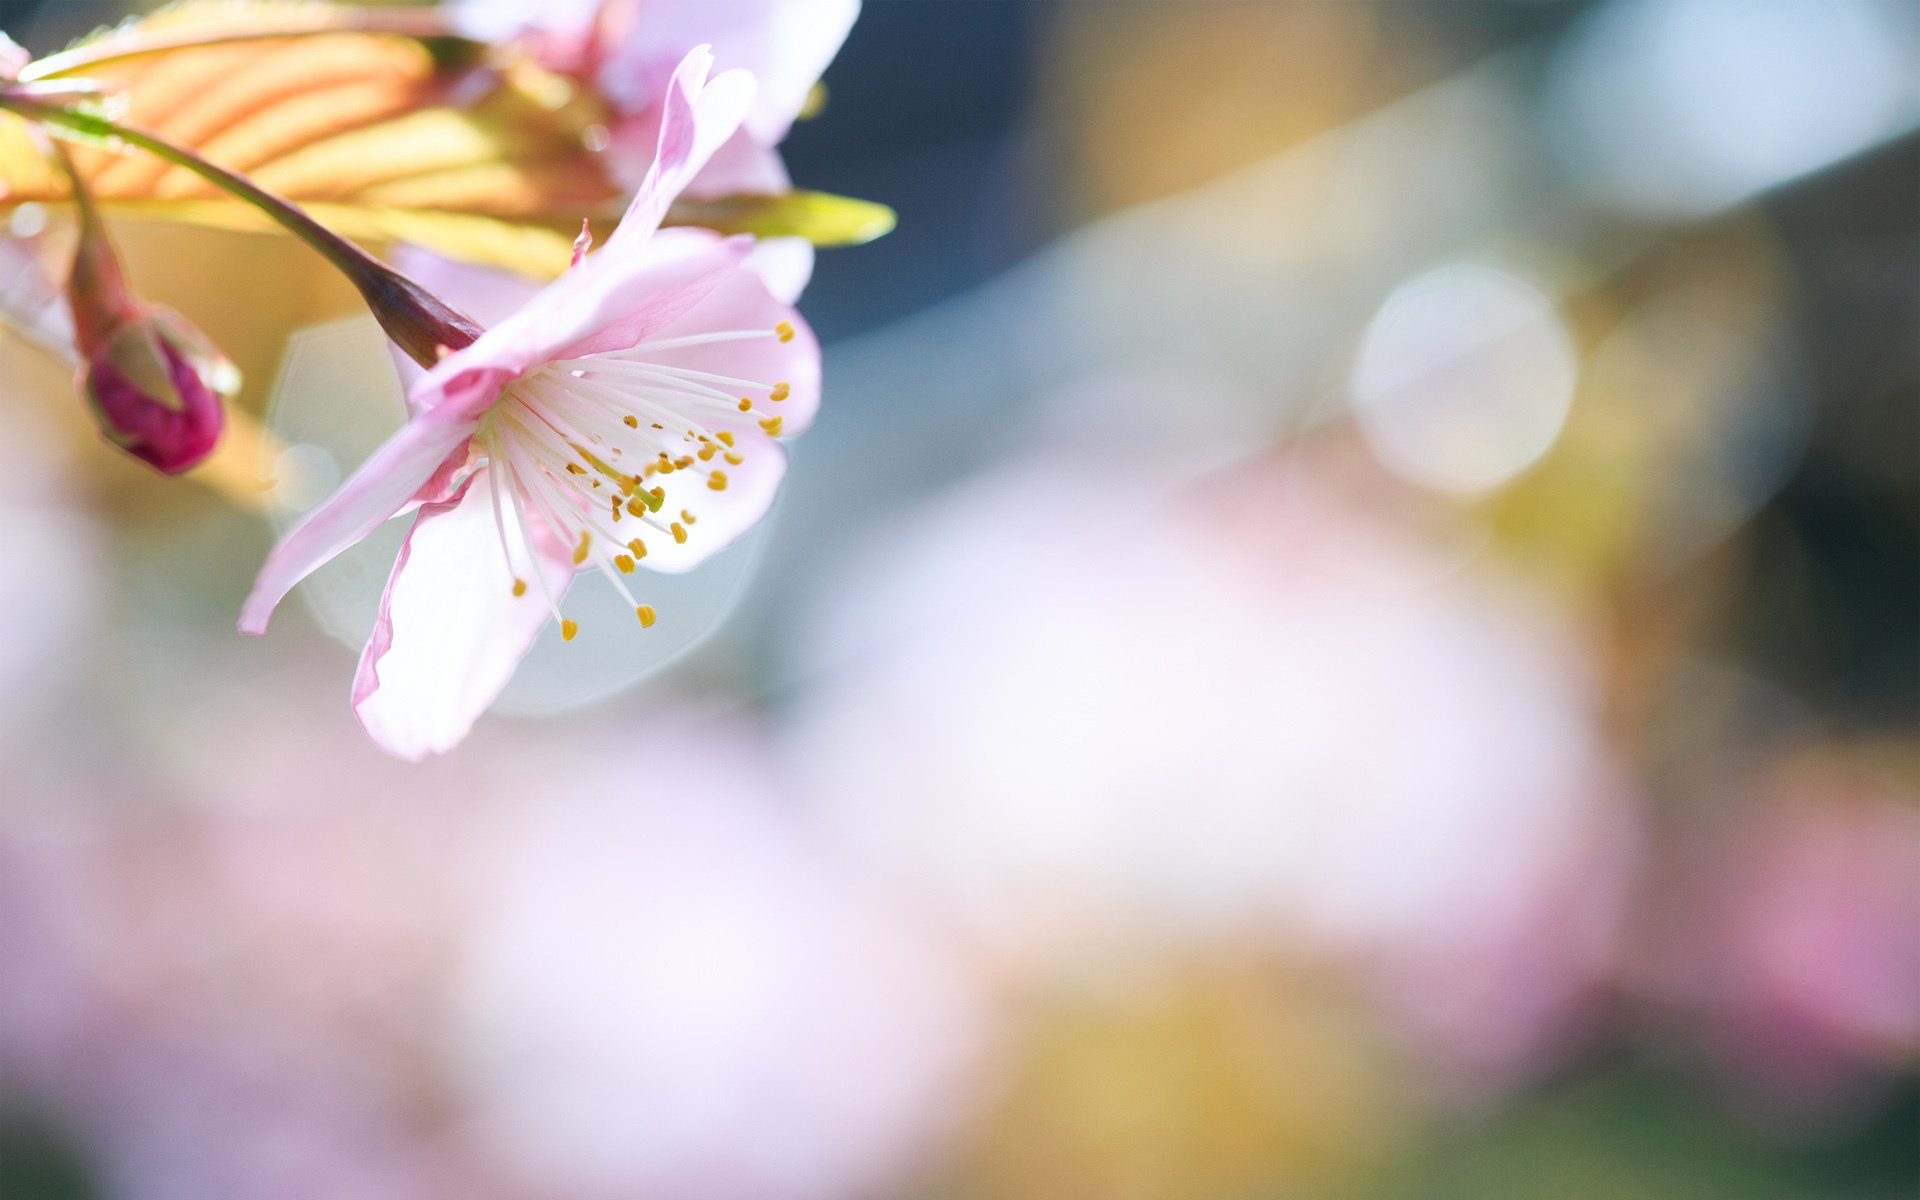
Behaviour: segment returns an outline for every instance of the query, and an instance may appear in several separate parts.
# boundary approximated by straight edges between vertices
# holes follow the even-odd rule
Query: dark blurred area
[[[1738,623],[1743,647],[1764,673],[1788,683],[1839,728],[1866,730],[1913,727],[1920,695],[1920,484],[1911,450],[1920,445],[1920,221],[1920,138],[1910,135],[1770,196],[1761,206],[1786,246],[1796,285],[1789,318],[1806,350],[1813,414],[1806,456],[1755,520],[1752,575]]]

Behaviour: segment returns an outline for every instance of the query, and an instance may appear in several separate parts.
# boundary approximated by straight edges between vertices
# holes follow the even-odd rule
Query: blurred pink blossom
[[[705,197],[737,192],[784,192],[790,182],[776,150],[858,17],[861,0],[453,0],[456,22],[470,35],[489,40],[524,39],[550,68],[592,79],[621,117],[610,134],[616,167],[637,179],[647,166],[661,118],[660,97],[675,66],[695,46],[711,44],[720,70],[745,69],[759,81],[759,91],[738,133],[727,140],[689,186],[690,195]]]
[[[31,60],[31,54],[4,33],[0,33],[0,82],[12,82]]]
[[[0,829],[0,955],[9,965],[0,982],[0,1077],[16,1102],[25,1097],[59,1118],[115,1195],[148,1200],[214,1196],[245,1200],[325,1200],[344,1195],[397,1200],[485,1197],[477,1177],[438,1138],[428,1089],[408,1071],[420,1061],[419,1027],[433,1000],[432,977],[447,910],[420,836],[432,822],[398,805],[341,805],[329,810],[220,810],[115,821],[116,804],[71,790],[60,796],[63,812],[23,811]]]
[[[50,235],[39,230],[30,235],[0,236],[0,316],[10,328],[67,363],[78,365],[79,357],[72,315],[61,294],[60,279],[65,267]]]
[[[1576,644],[1545,611],[1460,544],[1383,515],[1298,458],[1242,471],[1183,492],[1135,472],[1057,462],[1002,471],[907,519],[828,602],[818,693],[798,707],[788,743],[817,806],[876,861],[932,895],[967,929],[1016,962],[1047,973],[1103,957],[1173,952],[1195,940],[1273,943],[1358,964],[1409,1030],[1452,1059],[1502,1074],[1536,1061],[1562,1037],[1608,953],[1629,841]]]
[[[43,407],[30,403],[29,372],[25,370],[0,380],[0,542],[9,549],[0,559],[0,623],[16,633],[0,640],[0,780],[0,804],[48,767],[37,752],[45,725],[60,723],[62,702],[78,691],[75,668],[88,646],[100,643],[115,589],[109,583],[116,568],[109,533],[86,505],[71,445]],[[0,241],[0,269],[4,269],[6,241]],[[50,301],[56,310],[65,309],[56,296]]]
[[[888,1183],[952,1118],[986,1029],[976,986],[927,931],[809,836],[783,808],[752,743],[721,730],[681,731],[666,726],[626,754],[591,753],[569,759],[568,787],[501,808],[482,826],[481,891],[462,957],[457,1047],[476,1138],[517,1176],[570,1197],[811,1198],[898,1194]]]
[[[1920,1051],[1920,801],[1864,768],[1823,756],[1785,762],[1767,773],[1699,846],[1664,898],[1647,983],[1664,999],[1710,1024],[1705,1045],[1742,1104],[1763,1118],[1798,1124],[1840,1111],[1871,1090],[1874,1078]]]
[[[503,735],[456,762],[407,767],[370,752],[348,723],[289,726],[287,711],[237,702],[205,714],[222,722],[229,754],[181,760],[173,784],[202,804],[152,807],[128,820],[135,797],[69,792],[56,812],[0,811],[0,1103],[27,1099],[69,1131],[115,1194],[146,1200],[217,1196],[225,1200],[598,1200],[602,1197],[829,1197],[884,1193],[963,1116],[991,1016],[966,965],[887,894],[804,833],[772,790],[752,728],[660,719],[637,738],[604,723],[555,738]],[[328,780],[280,788],[288,773]]]

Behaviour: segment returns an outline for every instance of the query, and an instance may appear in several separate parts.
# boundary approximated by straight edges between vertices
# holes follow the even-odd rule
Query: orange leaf
[[[434,214],[468,218],[459,241],[472,258],[472,217],[542,227],[617,214],[621,197],[602,160],[585,142],[607,116],[596,98],[528,62],[496,63],[484,45],[448,36],[428,36],[355,26],[420,24],[429,14],[274,0],[240,4],[194,0],[101,34],[29,68],[26,78],[91,80],[115,99],[117,120],[181,144],[298,202],[367,211],[352,223],[354,237],[384,229],[379,213],[404,210],[410,235],[431,234]],[[73,157],[101,203],[148,207],[195,202],[181,211],[241,207],[195,175],[137,151],[82,145]],[[10,116],[0,123],[0,205],[66,199],[65,181],[49,168],[21,122]],[[510,248],[505,265],[547,274],[553,264],[518,261]],[[238,216],[213,223],[247,224]]]

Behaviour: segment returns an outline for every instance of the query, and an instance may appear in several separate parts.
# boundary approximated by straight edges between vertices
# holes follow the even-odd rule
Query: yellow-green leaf
[[[35,78],[87,78],[114,96],[117,120],[188,147],[307,207],[347,236],[380,242],[403,236],[465,257],[543,275],[565,266],[550,253],[558,225],[619,212],[619,189],[588,141],[607,117],[598,99],[523,60],[495,66],[476,43],[361,28],[375,11],[284,0],[231,3],[197,0],[96,36],[29,69]],[[74,150],[75,162],[99,201],[215,225],[256,227],[257,216],[201,178],[145,153],[82,145]],[[66,199],[66,182],[48,165],[18,117],[0,118],[0,205]]]
[[[317,220],[348,239],[372,246],[405,241],[457,260],[513,271],[538,279],[554,278],[568,267],[578,226],[513,221],[464,213],[367,205],[337,204],[322,201],[302,206]],[[117,210],[129,216],[171,220],[218,229],[279,234],[282,228],[252,207],[220,201],[195,200],[191,201],[142,201],[120,204]]]
[[[465,260],[547,278],[565,269],[581,218],[605,231],[617,220],[624,199],[599,151],[610,115],[599,98],[524,60],[501,57],[485,45],[443,34],[433,10],[358,7],[315,0],[186,0],[100,33],[29,66],[23,80],[91,80],[111,96],[116,120],[187,147],[306,207],[316,218],[348,238],[376,245],[404,240]],[[185,169],[136,150],[86,143],[72,155],[99,202],[110,208],[221,228],[273,230],[272,222]],[[864,243],[892,229],[895,215],[883,205],[820,193],[794,192],[675,203],[667,223],[766,236],[799,236],[824,246]],[[20,118],[0,112],[0,206],[67,199],[67,186]]]
[[[668,224],[696,225],[727,233],[749,233],[761,236],[801,236],[820,246],[857,245],[891,232],[896,222],[894,211],[882,204],[820,192],[796,191],[775,195],[740,194],[711,200],[682,199],[674,204],[668,218]]]

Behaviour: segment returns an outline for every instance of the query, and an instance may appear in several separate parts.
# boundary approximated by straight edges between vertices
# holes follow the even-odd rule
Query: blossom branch
[[[295,204],[169,140],[93,113],[47,104],[33,96],[0,92],[0,106],[49,128],[132,145],[193,173],[259,210],[323,255],[354,284],[389,337],[420,364],[429,368],[448,351],[471,345],[481,331],[477,323],[450,307],[421,286],[319,223]]]

